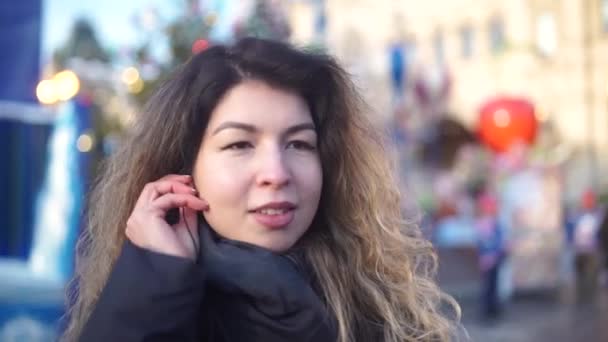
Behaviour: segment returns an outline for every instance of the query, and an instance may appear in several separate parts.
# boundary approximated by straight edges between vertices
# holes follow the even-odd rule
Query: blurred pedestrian
[[[600,251],[598,247],[598,237],[602,212],[597,206],[595,193],[589,189],[581,197],[579,212],[575,220],[573,235],[573,243],[575,255],[576,287],[577,299],[580,303],[587,302],[593,298],[596,293],[599,277],[600,263]]]
[[[478,242],[478,247],[479,265],[482,276],[481,297],[483,317],[489,320],[493,320],[500,317],[502,311],[501,299],[499,292],[499,277],[502,266],[506,256],[506,250],[505,235],[497,216],[497,207],[498,205],[496,197],[488,191],[484,191],[478,198],[478,216],[475,223],[476,227]]]
[[[368,120],[359,94],[343,68],[330,56],[297,50],[286,44],[247,37],[230,46],[215,45],[191,57],[153,96],[120,149],[114,155],[91,199],[89,223],[81,240],[77,265],[78,295],[66,339],[88,341],[368,341],[450,341],[455,323],[444,315],[445,303],[457,310],[457,304],[437,288],[428,269],[436,266],[431,244],[422,238],[418,226],[402,224],[400,196],[379,136]]]
[[[599,245],[601,252],[601,263],[600,267],[601,271],[600,277],[602,285],[606,288],[608,288],[608,208],[604,207],[602,210],[598,236]]]
[[[564,236],[561,267],[561,275],[563,283],[566,289],[570,290],[575,288],[576,284],[575,258],[574,237],[575,226],[576,226],[578,215],[578,205],[575,207],[564,203],[563,208],[563,218],[562,225]]]

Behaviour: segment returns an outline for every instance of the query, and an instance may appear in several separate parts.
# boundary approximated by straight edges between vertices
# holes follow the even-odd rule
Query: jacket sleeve
[[[199,310],[204,292],[204,280],[200,266],[190,260],[158,253],[138,247],[127,240],[95,307],[80,336],[80,341],[196,341],[200,338],[198,328]]]

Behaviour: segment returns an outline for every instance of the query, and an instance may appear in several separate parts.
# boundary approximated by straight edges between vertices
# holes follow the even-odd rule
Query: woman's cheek
[[[235,209],[239,207],[239,201],[246,199],[246,187],[244,178],[245,170],[239,170],[231,168],[219,168],[207,171],[207,175],[202,182],[205,185],[199,190],[202,196],[206,196],[205,200],[209,201],[210,206],[217,205],[228,205],[235,206]]]

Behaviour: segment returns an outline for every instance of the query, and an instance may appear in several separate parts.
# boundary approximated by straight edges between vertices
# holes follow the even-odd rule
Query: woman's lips
[[[268,210],[259,210],[252,212],[254,218],[257,222],[266,227],[272,229],[280,229],[284,228],[292,222],[294,218],[294,209],[283,209],[279,210],[273,209]]]

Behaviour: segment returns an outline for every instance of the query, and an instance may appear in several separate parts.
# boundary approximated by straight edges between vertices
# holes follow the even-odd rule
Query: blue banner
[[[10,255],[25,258],[29,249],[35,195],[40,186],[46,153],[46,143],[50,130],[48,122],[32,120],[38,113],[36,98],[35,90],[39,78],[40,66],[41,0],[0,1],[0,73],[3,77],[0,87],[0,180],[0,255]]]
[[[39,78],[41,22],[41,0],[21,0],[17,1],[0,1],[0,73],[3,77],[3,82],[0,82],[0,100],[36,102],[35,90]]]

